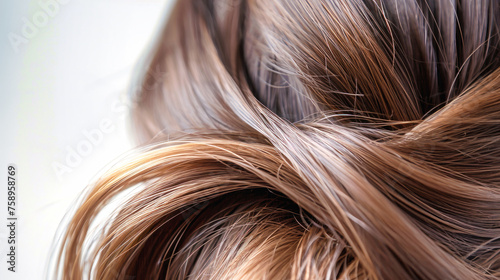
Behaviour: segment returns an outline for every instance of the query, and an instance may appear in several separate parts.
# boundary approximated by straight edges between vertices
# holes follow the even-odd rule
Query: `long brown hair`
[[[87,194],[66,229],[57,263],[59,276],[65,279],[361,279],[500,279],[500,2],[493,0],[342,0],[179,0],[160,35],[134,97],[133,122],[141,147],[128,159],[99,179]],[[92,231],[92,223],[112,199],[133,188],[137,192],[112,214],[100,231]]]

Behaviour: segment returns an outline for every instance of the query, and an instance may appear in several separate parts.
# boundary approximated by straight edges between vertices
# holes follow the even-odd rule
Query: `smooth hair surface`
[[[138,90],[133,92],[133,122],[139,145],[136,152],[96,181],[77,209],[64,234],[57,261],[57,277],[65,279],[339,279],[433,279],[500,279],[500,2],[496,0],[232,0],[178,0],[151,53]],[[137,191],[109,216],[100,231],[94,231],[93,223],[113,199],[131,190]]]

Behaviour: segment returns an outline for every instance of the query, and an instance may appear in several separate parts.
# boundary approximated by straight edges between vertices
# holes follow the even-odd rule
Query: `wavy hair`
[[[66,229],[57,260],[58,276],[64,279],[304,279],[435,279],[500,279],[500,2],[495,0],[179,0],[175,6],[152,51],[135,97],[132,119],[140,146],[135,153],[97,180],[83,200]],[[100,231],[92,231],[92,224],[114,198],[132,189],[138,190],[109,216]]]

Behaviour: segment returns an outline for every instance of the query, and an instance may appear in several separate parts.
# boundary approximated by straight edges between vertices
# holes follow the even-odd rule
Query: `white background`
[[[66,4],[58,3],[58,9],[53,9],[51,15],[39,4],[54,0],[20,0],[10,1],[2,0],[0,7],[0,174],[0,279],[45,279],[47,261],[51,254],[54,237],[62,219],[86,186],[114,160],[131,149],[134,145],[128,122],[126,91],[134,68],[168,13],[172,0],[65,0]],[[17,232],[16,273],[7,271],[7,166],[11,163],[16,164],[18,169],[17,206]],[[27,20],[36,27],[36,31],[29,30],[30,39],[23,35]],[[11,42],[13,35],[23,37],[22,43]],[[43,13],[47,15],[45,23]]]

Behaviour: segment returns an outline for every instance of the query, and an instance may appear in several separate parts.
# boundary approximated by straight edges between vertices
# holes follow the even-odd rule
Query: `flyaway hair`
[[[400,280],[405,279],[500,279],[500,1],[490,0],[178,0],[151,53],[138,90],[133,92],[132,120],[140,147],[137,151],[95,182],[67,226],[57,260],[57,277],[64,279],[294,279]],[[92,224],[105,207],[121,193],[140,188],[108,217],[101,231],[92,233]]]

